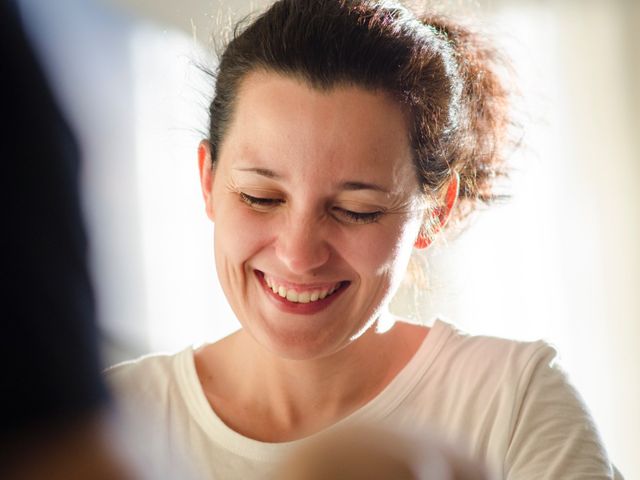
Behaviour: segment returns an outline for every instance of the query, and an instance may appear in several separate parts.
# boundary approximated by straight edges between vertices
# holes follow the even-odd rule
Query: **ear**
[[[205,209],[208,217],[214,222],[214,216],[213,192],[214,172],[212,164],[211,145],[208,140],[203,140],[199,143],[198,150],[198,163],[200,178],[201,189],[205,205]]]
[[[415,243],[414,247],[418,249],[423,249],[429,246],[432,242],[434,236],[445,227],[458,200],[460,179],[458,172],[453,172],[450,179],[445,196],[443,206],[435,209],[433,213],[430,221],[434,223],[434,227],[431,230],[430,235],[422,228]]]

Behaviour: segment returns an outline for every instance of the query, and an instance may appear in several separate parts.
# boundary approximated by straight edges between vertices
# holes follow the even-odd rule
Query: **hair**
[[[489,203],[497,199],[496,178],[506,175],[505,158],[510,123],[508,103],[509,93],[500,74],[501,59],[483,36],[459,22],[438,14],[417,15],[396,2],[383,0],[278,0],[246,27],[237,26],[221,57],[216,76],[215,96],[210,106],[210,140],[214,167],[222,142],[231,122],[240,83],[249,72],[260,70],[295,77],[322,91],[346,85],[390,93],[408,114],[410,141],[416,173],[423,193],[433,199],[440,198],[454,171],[460,176],[459,201],[451,219],[462,220],[480,203]]]

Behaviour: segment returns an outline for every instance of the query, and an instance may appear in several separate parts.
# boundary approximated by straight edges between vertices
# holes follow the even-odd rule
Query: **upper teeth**
[[[320,289],[302,290],[296,290],[277,284],[277,281],[265,276],[265,280],[267,284],[272,290],[275,293],[288,300],[289,301],[297,303],[307,303],[316,301],[320,299],[323,299],[334,292],[340,286],[340,282],[332,286]]]

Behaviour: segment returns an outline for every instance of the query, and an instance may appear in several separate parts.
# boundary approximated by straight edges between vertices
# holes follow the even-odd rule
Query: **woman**
[[[493,199],[493,181],[503,173],[504,148],[508,142],[508,92],[498,76],[494,53],[476,35],[444,18],[429,16],[419,19],[399,5],[388,1],[342,0],[280,0],[233,39],[222,54],[211,111],[210,137],[199,145],[198,158],[206,213],[215,224],[214,250],[221,286],[243,328],[218,342],[171,356],[152,356],[112,369],[110,378],[131,404],[156,412],[156,441],[170,446],[181,441],[205,478],[268,478],[276,463],[308,436],[357,423],[392,423],[396,428],[430,432],[456,443],[501,478],[614,478],[614,472],[585,407],[554,363],[555,352],[547,345],[464,335],[439,320],[432,328],[390,320],[384,312],[405,271],[413,248],[426,248],[446,225],[467,215],[477,203]]]

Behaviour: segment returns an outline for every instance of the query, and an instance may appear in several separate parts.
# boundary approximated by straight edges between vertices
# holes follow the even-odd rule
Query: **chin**
[[[248,333],[265,349],[277,357],[292,360],[308,360],[317,359],[329,356],[348,346],[353,336],[352,332],[343,331],[337,332],[325,327],[319,332],[317,326],[313,328],[285,328],[265,322],[259,329],[248,329]]]

